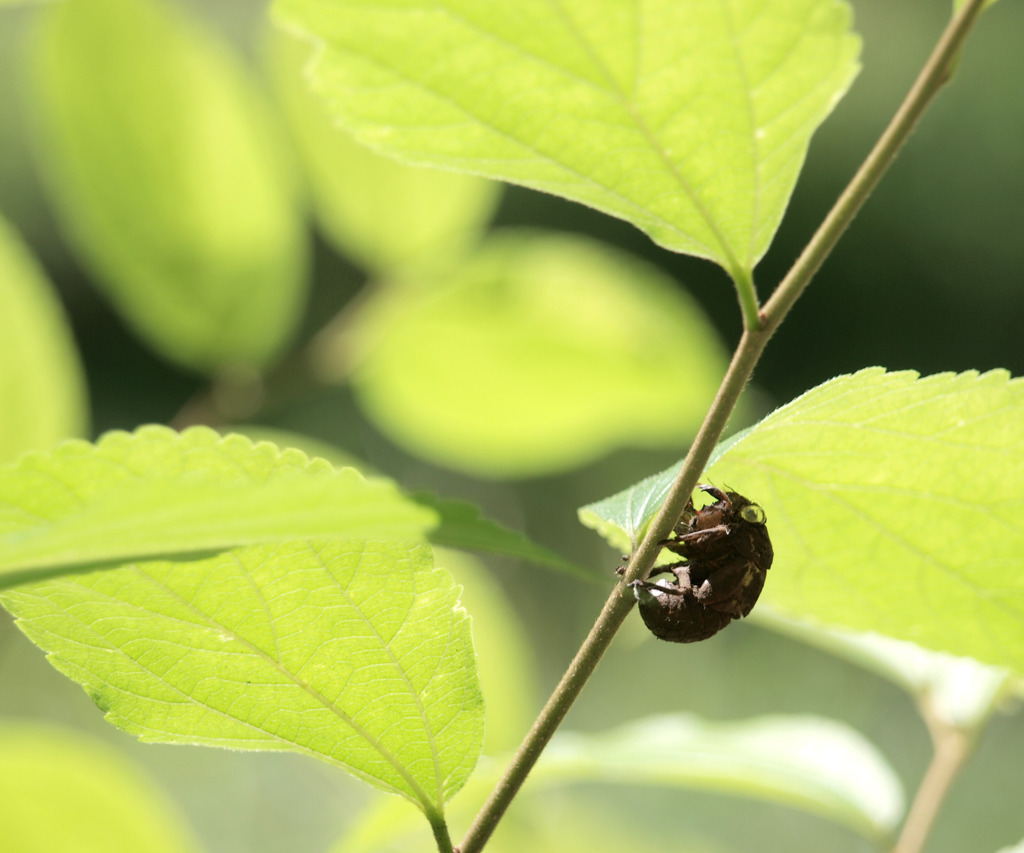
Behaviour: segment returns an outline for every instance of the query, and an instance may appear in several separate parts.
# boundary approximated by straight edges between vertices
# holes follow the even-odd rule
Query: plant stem
[[[764,306],[761,315],[764,325],[771,330],[775,329],[801,294],[836,244],[896,156],[934,96],[949,79],[952,67],[970,29],[981,10],[984,0],[969,0],[947,26],[900,107],[874,147],[793,266]]]
[[[442,812],[427,811],[426,815],[432,829],[439,853],[453,853],[454,848],[451,840],[449,830]]]
[[[744,271],[733,275],[733,281],[737,291],[744,329],[753,330],[759,329],[762,325],[762,319],[755,286],[753,280],[752,273]]]
[[[951,785],[971,750],[973,739],[967,732],[939,718],[931,712],[926,701],[922,710],[930,729],[934,751],[932,759],[923,777],[892,853],[921,853]]]
[[[746,331],[743,336],[716,396],[669,495],[640,545],[631,557],[621,583],[617,584],[573,660],[512,759],[504,775],[478,814],[459,847],[460,853],[476,853],[481,850],[543,750],[595,669],[636,599],[626,585],[631,581],[646,576],[661,549],[660,542],[668,535],[682,511],[764,346],[768,336],[764,331]]]
[[[683,511],[741,393],[769,339],[858,212],[910,134],[929,102],[949,77],[950,68],[984,0],[970,0],[943,33],[923,69],[888,127],[786,277],[757,316],[751,309],[752,283],[740,293],[745,329],[714,400],[662,508],[629,561],[621,582],[616,585],[583,643],[513,757],[503,777],[487,799],[460,844],[460,853],[479,853],[549,741],[589,679],[635,601],[626,584],[647,576],[661,548],[659,543],[666,538]]]
[[[661,548],[659,544],[669,533],[680,515],[724,428],[726,422],[768,338],[764,331],[745,331],[717,394],[684,462],[673,488],[643,540],[631,557],[621,583],[616,585],[583,643],[511,761],[505,773],[478,814],[459,847],[460,853],[476,853],[481,850],[542,752],[596,667],[635,601],[627,583],[648,574]]]

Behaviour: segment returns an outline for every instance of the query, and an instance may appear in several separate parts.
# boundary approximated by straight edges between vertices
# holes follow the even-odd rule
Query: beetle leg
[[[692,590],[689,586],[685,589],[671,586],[664,586],[646,581],[637,580],[628,585],[634,589],[635,594],[637,589],[659,592],[672,595],[680,595],[692,594]]]
[[[671,571],[678,578],[680,573],[675,569],[679,568],[684,568],[688,569],[684,573],[689,577],[689,570],[690,560],[680,560],[679,562],[673,563],[667,563],[664,565],[656,565],[650,571],[655,574],[664,571]]]
[[[731,502],[726,492],[719,488],[709,484],[702,484],[698,486],[698,488],[708,494],[716,498],[717,500],[725,503],[726,512],[731,508]]]
[[[730,531],[729,525],[724,524],[720,524],[715,526],[676,536],[675,539],[669,540],[669,544],[676,542],[684,542],[701,537],[708,541],[713,541],[728,536]]]
[[[713,593],[712,587],[709,579],[705,579],[701,585],[696,591],[695,595],[698,600],[703,602],[710,598]]]
[[[658,568],[661,570],[667,570],[674,574],[680,588],[690,588],[692,584],[690,577],[690,563],[685,561]]]
[[[666,586],[656,582],[648,581],[636,581],[629,585],[633,586],[640,583],[644,589],[654,589],[668,592],[672,594],[682,594],[687,590],[693,591],[689,571],[690,564],[687,560],[655,567],[654,572],[650,577],[656,577],[663,574],[669,574],[675,576],[676,586]]]

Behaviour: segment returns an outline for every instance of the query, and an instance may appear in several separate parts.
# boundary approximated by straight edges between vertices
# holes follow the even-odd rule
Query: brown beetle
[[[734,491],[724,491],[708,484],[700,487],[717,501],[698,510],[693,509],[692,498],[673,531],[673,537],[663,542],[663,546],[686,559],[680,562],[655,568],[653,581],[635,581],[631,583],[644,622],[656,637],[673,642],[694,642],[709,638],[735,619],[748,615],[759,597],[773,559],[773,550],[766,527],[766,517],[762,508]],[[658,580],[659,573],[668,575]]]

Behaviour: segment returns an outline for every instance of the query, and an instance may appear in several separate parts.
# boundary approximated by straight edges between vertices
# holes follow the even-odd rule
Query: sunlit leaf
[[[368,477],[376,477],[379,473],[366,464],[362,459],[330,442],[295,430],[266,426],[258,424],[243,423],[232,425],[228,431],[246,436],[254,443],[269,442],[283,449],[295,449],[301,451],[311,458],[319,458],[327,461],[337,468],[350,467],[355,468]]]
[[[0,725],[0,822],[5,850],[23,853],[198,853],[199,847],[150,779],[109,746],[65,730],[9,721]]]
[[[589,582],[606,583],[606,579],[561,557],[556,553],[534,542],[520,532],[512,530],[482,515],[478,507],[467,502],[444,499],[422,493],[411,496],[417,503],[436,512],[439,520],[437,526],[429,532],[430,541],[443,546],[465,550],[479,551],[513,557],[565,573]]]
[[[658,270],[616,251],[578,237],[515,231],[494,236],[444,281],[380,291],[353,326],[325,351],[324,371],[344,373],[355,358],[354,386],[365,411],[397,442],[432,461],[480,475],[496,477],[527,476],[573,467],[619,446],[678,444],[697,428],[726,364],[722,347],[700,309]]]
[[[264,363],[278,352],[293,330],[304,297],[304,237],[292,196],[293,180],[265,107],[239,63],[219,43],[162,0],[64,0],[46,10],[33,56],[40,163],[63,226],[98,283],[134,330],[169,359],[204,371],[236,363]]]
[[[45,651],[55,667],[83,686],[111,723],[147,742],[198,744],[236,749],[288,750],[310,755],[342,768],[381,789],[404,796],[435,814],[462,785],[477,761],[483,737],[483,705],[477,678],[468,614],[458,606],[458,589],[447,572],[433,567],[429,546],[390,542],[321,540],[240,549],[196,562],[153,562],[21,586],[0,595],[24,632]]]
[[[13,230],[0,217],[0,413],[0,461],[7,461],[28,450],[47,447],[59,440],[80,434],[84,429],[87,416],[86,392],[81,364],[63,312],[43,273]]]
[[[857,69],[858,39],[849,33],[850,7],[836,0],[779,0],[770,4],[725,4],[696,0],[491,0],[429,0],[412,4],[401,0],[276,0],[276,18],[310,37],[322,48],[311,71],[313,82],[342,124],[365,144],[411,162],[487,175],[570,198],[632,222],[666,247],[716,260],[736,277],[744,277],[765,251],[777,227],[803,161],[810,136],[849,85]]]
[[[95,445],[79,441],[64,443],[51,452],[23,455],[16,464],[0,469],[0,587],[40,576],[138,560],[196,555],[246,544],[271,542],[300,537],[419,538],[434,521],[432,513],[403,497],[390,481],[364,478],[355,469],[335,469],[323,460],[311,460],[298,450],[283,451],[269,443],[254,444],[240,435],[222,437],[207,428],[194,428],[180,434],[164,427],[145,427],[133,433],[109,432]]]
[[[491,215],[499,197],[501,185],[476,176],[408,166],[370,151],[337,126],[323,100],[312,93],[301,69],[309,55],[308,44],[277,31],[270,45],[269,59],[280,100],[302,158],[320,229],[340,251],[380,275],[401,267],[451,261],[475,241]]]
[[[765,507],[776,558],[762,597],[783,613],[822,624],[878,633],[992,664],[1024,671],[1024,429],[1024,382],[1003,372],[943,374],[922,378],[911,372],[890,373],[876,367],[826,382],[768,416],[725,453],[703,477],[733,487]]]
[[[491,755],[515,748],[531,724],[537,705],[534,665],[531,656],[531,646],[524,627],[509,596],[485,568],[471,556],[435,547],[435,563],[451,572],[462,588],[461,601],[473,618],[473,639],[482,690],[486,698],[485,753]]]
[[[577,565],[553,551],[534,542],[521,532],[513,530],[483,515],[478,507],[468,502],[444,498],[424,492],[406,495],[409,499],[430,511],[437,519],[437,524],[428,531],[427,538],[436,545],[466,551],[476,551],[511,557],[543,567],[572,575],[579,579],[603,585],[607,582],[593,571]],[[283,447],[300,449],[308,455],[323,458],[337,467],[351,466],[371,477],[376,473],[363,461],[329,443],[292,431],[245,425],[235,429],[255,441],[269,441]]]
[[[973,659],[928,650],[909,642],[897,640],[872,632],[854,632],[827,628],[781,617],[766,606],[760,606],[752,616],[757,623],[837,655],[897,683],[921,702],[926,703],[929,714],[949,725],[967,729],[977,728],[987,719],[1012,686],[1011,674],[1007,669],[985,665]]]

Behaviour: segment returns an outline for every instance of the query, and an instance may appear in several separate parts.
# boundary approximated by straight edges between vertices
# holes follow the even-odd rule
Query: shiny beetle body
[[[773,559],[773,550],[767,530],[764,510],[738,493],[702,484],[701,489],[716,498],[716,502],[695,511],[691,501],[664,547],[684,558],[681,562],[655,568],[651,581],[634,581],[632,585],[644,623],[660,639],[675,642],[694,642],[709,638],[735,619],[748,615],[759,597]]]

